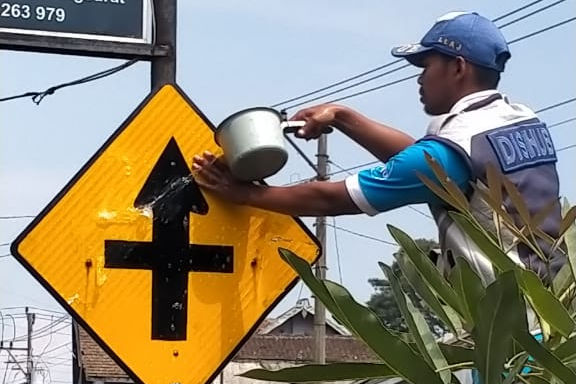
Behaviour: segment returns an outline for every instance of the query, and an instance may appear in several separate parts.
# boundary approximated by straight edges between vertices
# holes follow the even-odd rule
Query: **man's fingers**
[[[299,138],[311,139],[319,137],[321,130],[319,126],[316,122],[310,121],[304,126],[300,128],[295,132],[295,136]]]
[[[194,156],[193,161],[192,168],[198,181],[198,184],[204,187],[212,189],[218,188],[218,185],[225,183],[231,177],[229,169],[223,159],[217,157],[210,152],[206,151],[201,155]]]
[[[199,185],[200,184],[206,187],[212,186],[213,187],[220,184],[221,178],[219,171],[215,171],[214,169],[210,168],[196,168],[195,170],[196,172],[195,179],[200,181]]]
[[[303,120],[307,120],[308,115],[309,115],[306,109],[304,109],[299,111],[295,114],[288,120],[292,121]]]
[[[209,151],[204,151],[203,154],[203,156],[207,161],[212,162],[216,160],[217,158],[214,154]]]
[[[228,166],[224,160],[223,158],[219,157],[220,158],[216,158],[212,163],[212,166],[217,169],[222,173],[229,173],[230,171]]]
[[[202,168],[206,167],[211,163],[204,157],[206,156],[195,155],[193,158],[193,167],[198,168]]]

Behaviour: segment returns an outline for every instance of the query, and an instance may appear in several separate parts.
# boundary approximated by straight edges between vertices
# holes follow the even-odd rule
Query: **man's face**
[[[450,58],[438,53],[432,52],[425,53],[418,63],[424,69],[418,79],[420,97],[420,101],[423,103],[425,112],[431,115],[440,115],[448,112],[456,100],[454,100],[454,90],[455,84],[453,74],[454,64]]]

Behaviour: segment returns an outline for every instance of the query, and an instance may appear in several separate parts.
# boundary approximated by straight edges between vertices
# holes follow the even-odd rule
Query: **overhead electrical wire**
[[[131,66],[140,60],[135,59],[131,59],[117,66],[79,79],[53,86],[43,91],[38,91],[28,92],[13,96],[0,98],[0,102],[8,101],[20,98],[31,97],[33,102],[38,105],[39,105],[46,96],[54,94],[58,90],[66,87],[83,84],[110,76]]]
[[[404,59],[400,58],[361,73],[344,79],[315,90],[311,91],[299,96],[288,99],[272,105],[272,109],[316,94],[349,82],[373,73],[403,61]],[[496,22],[513,15],[526,9],[543,1],[544,0],[537,0],[511,11],[492,20],[494,22]],[[542,11],[556,5],[566,0],[559,0],[559,1],[550,5],[535,11],[530,14],[518,19],[513,20],[506,25],[500,26],[503,27],[513,24]]]
[[[48,354],[54,351],[65,347],[70,347],[68,346],[72,345],[72,342],[69,342],[62,344],[57,347],[54,348],[50,350],[45,352],[45,354]]]
[[[375,80],[411,66],[411,64],[405,64],[401,66],[385,72],[369,78],[363,80],[353,84],[316,97],[307,100],[303,102],[297,103],[284,108],[282,109],[289,109],[305,104],[322,99],[329,96],[340,93],[347,90]],[[397,61],[393,62],[396,63]]]
[[[494,22],[500,21],[501,20],[507,17],[522,11],[526,9],[543,1],[545,0],[537,0],[532,2],[521,7],[515,9],[511,11],[492,20]]]
[[[566,124],[571,122],[576,121],[576,117],[573,117],[568,119],[549,125],[548,127],[549,129],[552,128]]]
[[[573,102],[576,101],[576,97],[574,97],[555,104],[553,105],[548,106],[535,111],[536,113],[540,113],[568,104]]]
[[[336,223],[336,219],[333,215],[332,219],[334,232],[333,230],[334,237],[334,241],[337,259],[338,272],[339,276],[339,281],[342,286],[343,284],[343,277],[341,265],[340,249],[339,246],[338,235],[337,233],[338,231]]]
[[[418,77],[420,73],[417,73],[412,75],[396,80],[371,88],[348,95],[325,101],[325,103],[334,103],[369,93],[410,80]],[[576,16],[563,21],[539,30],[522,36],[508,42],[508,46],[524,40],[574,21],[576,20]],[[283,110],[287,110],[307,104],[312,101],[316,101],[325,97],[316,97],[316,98],[304,101],[284,107]],[[346,89],[352,89],[353,85],[346,87]],[[331,95],[339,92],[334,91],[329,94]]]
[[[34,306],[27,305],[25,306],[18,306],[4,307],[0,307],[0,310],[5,310],[5,311],[9,310],[14,311],[26,311],[26,307],[29,310],[33,309],[36,311],[41,311],[45,312],[54,313],[61,315],[70,316],[65,312],[52,310],[38,307]],[[50,316],[48,315],[36,312],[35,313],[36,316]],[[21,313],[23,314],[16,314],[19,316],[26,317],[25,313]]]
[[[340,231],[344,232],[360,237],[378,242],[397,247],[398,246],[396,243],[384,240],[357,232],[338,226],[332,224],[326,223],[326,225],[336,229]]]
[[[568,19],[552,25],[539,30],[520,37],[510,41],[507,43],[510,45],[514,44],[518,42],[537,35],[543,33],[561,26],[574,21],[576,20],[576,16]]]
[[[0,216],[0,220],[4,220],[19,219],[29,218],[33,218],[36,216],[32,215],[15,215],[13,216]]]
[[[507,27],[537,14],[555,6],[566,1],[567,0],[559,0],[546,6],[540,8],[534,11],[520,17],[498,26],[501,29]],[[497,20],[495,19],[491,21],[495,22]]]
[[[324,91],[357,79],[373,73],[391,66],[395,64],[403,61],[403,59],[398,59],[393,61],[361,73],[337,82],[324,87],[290,99],[288,99],[276,104],[274,104],[270,107],[275,108],[288,103],[299,100],[306,97],[311,96]]]
[[[274,108],[305,98],[335,87],[341,85],[395,64],[400,62],[404,59],[399,59],[351,77],[310,92],[300,96],[291,98],[282,102],[274,104]],[[344,91],[361,85],[410,66],[411,65],[407,64],[386,72],[330,92],[307,100],[292,104],[281,109],[285,110],[291,109]],[[325,103],[331,103],[340,101],[374,91],[412,79],[419,75],[415,74],[383,85],[359,92],[344,97],[333,99]],[[526,15],[520,17],[502,25],[498,28],[504,28],[533,16],[543,11],[558,5],[567,0],[558,0],[558,1],[540,8]],[[516,39],[509,41],[508,44],[513,44],[568,23],[575,20],[572,18],[520,37]],[[516,10],[493,20],[496,21],[516,13],[541,1],[537,1]]]
[[[333,103],[341,101],[347,99],[355,97],[371,92],[397,84],[412,79],[417,78],[420,74],[414,74],[409,76],[398,79],[372,88],[341,97],[335,98],[325,102],[326,103]],[[313,101],[316,101],[325,97],[326,96],[320,96],[313,99],[306,100],[301,102],[284,107],[283,110],[291,109],[307,104]],[[330,93],[329,96],[340,92],[339,90]],[[352,85],[345,88],[348,89],[355,87],[357,85]]]
[[[574,148],[576,148],[576,144],[572,144],[572,145],[565,146],[560,148],[555,151],[557,152],[562,152],[562,151]]]

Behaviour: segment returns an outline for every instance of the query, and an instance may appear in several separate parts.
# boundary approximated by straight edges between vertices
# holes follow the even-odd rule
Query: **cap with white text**
[[[505,64],[511,55],[504,37],[496,25],[488,19],[476,13],[464,12],[451,12],[438,18],[433,26],[426,34],[419,43],[400,46],[392,49],[392,55],[396,57],[405,57],[412,65],[422,66],[421,61],[424,52],[433,50],[451,56],[459,56],[476,65],[502,72],[504,71]]]

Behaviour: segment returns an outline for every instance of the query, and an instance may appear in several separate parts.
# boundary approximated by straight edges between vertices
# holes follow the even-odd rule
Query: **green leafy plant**
[[[372,278],[368,280],[369,284],[375,289],[367,303],[367,306],[372,309],[386,326],[398,332],[408,332],[408,328],[405,320],[396,301],[393,287],[389,280],[385,276],[381,278]],[[436,337],[441,337],[450,330],[445,326],[447,318],[442,320],[431,310],[423,299],[419,297],[403,274],[400,265],[398,261],[394,261],[390,266],[393,272],[397,275],[403,291],[406,293],[417,310],[421,312],[430,328]],[[436,241],[427,239],[414,239],[419,248],[428,254],[440,248]],[[395,256],[398,259],[407,259],[404,255],[399,254]],[[398,253],[406,253],[403,249],[399,248]]]
[[[401,378],[412,384],[444,384],[459,383],[454,373],[463,369],[476,369],[483,384],[544,383],[576,384],[576,306],[574,302],[576,297],[576,208],[564,203],[563,218],[558,238],[552,238],[538,227],[553,209],[553,202],[534,215],[530,214],[516,187],[493,168],[488,169],[488,188],[477,191],[493,210],[494,231],[487,230],[472,213],[467,198],[432,158],[427,157],[437,181],[421,176],[426,185],[455,210],[449,215],[473,241],[493,265],[495,280],[486,286],[464,258],[456,257],[456,264],[448,276],[443,276],[412,238],[396,227],[388,226],[390,233],[404,251],[395,254],[399,268],[395,270],[383,264],[379,264],[388,281],[408,331],[401,334],[385,326],[374,312],[356,301],[344,287],[331,281],[316,279],[308,263],[288,250],[279,248],[280,255],[298,274],[317,298],[323,302],[332,315],[368,346],[382,361],[378,364],[337,363],[324,365],[307,365],[274,371],[256,369],[240,375],[249,378],[285,382],[329,381],[374,378]],[[518,265],[507,256],[510,245],[504,240],[504,233],[514,234],[513,246],[521,243],[528,247],[545,262],[550,263],[542,244],[555,251],[564,253],[568,260],[552,281],[543,281],[533,272]],[[427,306],[452,334],[452,339],[444,337],[442,342],[436,338],[400,280],[405,279]],[[504,199],[511,199],[520,219],[519,225],[503,207]],[[535,338],[530,327],[528,312],[533,312],[537,320],[541,341]]]

